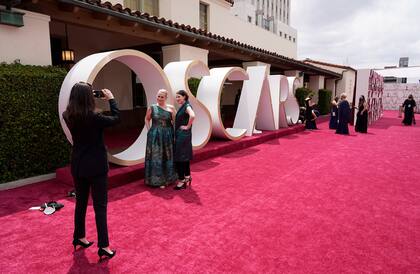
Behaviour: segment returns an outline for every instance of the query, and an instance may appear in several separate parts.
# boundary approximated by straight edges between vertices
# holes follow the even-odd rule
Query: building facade
[[[309,85],[308,87],[314,91],[318,90],[322,87],[319,87],[323,85],[323,87],[332,91],[333,96],[338,96],[342,93],[346,93],[349,102],[351,103],[355,102],[355,88],[356,84],[357,72],[354,68],[347,66],[328,63],[310,59],[306,59],[304,62],[315,66],[333,71],[342,75],[341,79],[323,79],[322,76],[311,76],[308,78],[322,78],[317,81],[313,80],[309,81]],[[320,81],[320,86],[315,84]]]
[[[277,35],[287,41],[286,45],[292,45],[293,43],[297,43],[297,31],[290,26],[290,18],[291,0],[236,0],[231,10],[232,14],[244,21],[269,31]]]

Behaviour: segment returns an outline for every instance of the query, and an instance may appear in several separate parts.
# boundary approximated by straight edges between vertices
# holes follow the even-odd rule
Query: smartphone
[[[102,90],[93,90],[94,97],[98,98],[102,98],[105,97],[105,96]]]

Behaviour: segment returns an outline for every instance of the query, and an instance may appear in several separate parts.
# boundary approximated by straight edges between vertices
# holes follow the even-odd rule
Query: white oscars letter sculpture
[[[208,67],[203,63],[197,60],[173,62],[166,65],[164,71],[150,56],[135,50],[119,50],[94,54],[86,57],[75,64],[66,76],[62,84],[59,97],[59,115],[61,125],[68,140],[72,143],[72,136],[62,116],[68,104],[72,87],[79,82],[93,83],[96,77],[103,67],[112,61],[117,61],[128,66],[141,79],[146,95],[148,107],[156,102],[156,94],[159,89],[166,89],[168,93],[168,103],[173,104],[177,90],[184,90],[188,93],[190,102],[196,114],[196,120],[192,129],[192,141],[194,149],[203,148],[208,142],[211,135],[231,140],[238,140],[245,136],[250,136],[258,130],[276,130],[281,127],[286,127],[297,123],[299,118],[299,107],[294,92],[299,83],[299,79],[295,77],[288,77],[281,75],[269,75],[269,66],[249,66],[246,71],[238,67],[213,68],[209,71]],[[244,81],[238,107],[234,121],[233,128],[225,128],[221,116],[220,100],[224,85],[227,80],[234,81]],[[114,155],[108,155],[109,161],[116,164],[128,166],[144,162],[147,137],[147,130],[145,126],[136,140],[125,150]],[[188,81],[190,77],[202,78],[199,85],[196,99],[188,88]],[[145,117],[137,117],[141,120]]]
[[[192,144],[194,149],[198,149],[204,147],[207,143],[209,141],[212,130],[211,120],[209,111],[203,103],[196,99],[189,89],[188,84],[188,80],[190,77],[201,78],[202,76],[209,75],[209,69],[202,61],[181,61],[179,62],[171,62],[165,66],[164,71],[167,76],[172,88],[173,97],[175,97],[177,90],[185,90],[189,96],[189,100],[196,115],[196,116],[192,130]]]
[[[267,78],[268,72],[268,66],[251,66],[247,68],[249,80],[245,80],[243,86],[237,112],[234,122],[234,128],[241,128],[246,129],[246,136],[252,136],[257,120],[257,112],[258,110],[262,113],[258,113],[259,129],[275,129],[274,116],[271,105],[267,106],[266,104],[271,103],[271,100]],[[263,103],[260,108],[260,102],[261,94],[263,94]],[[268,107],[269,110],[263,109]]]
[[[270,86],[270,91],[273,102],[273,106],[274,118],[276,125],[276,129],[281,128],[287,128],[288,126],[284,104],[288,98],[289,92],[289,83],[287,77],[282,75],[270,75],[268,78]]]
[[[279,128],[276,126],[274,108],[274,102],[271,96],[270,84],[268,79],[269,71],[269,67],[265,65],[266,71],[266,76],[263,81],[263,84],[261,90],[259,102],[257,111],[255,127],[259,130],[275,130]]]
[[[148,106],[156,102],[156,94],[159,89],[164,89],[168,90],[168,102],[173,102],[173,97],[170,84],[165,74],[159,65],[149,56],[141,52],[134,50],[119,50],[94,54],[86,57],[73,66],[65,78],[61,88],[59,99],[59,110],[60,122],[68,140],[72,143],[71,135],[61,115],[65,110],[67,106],[71,90],[74,84],[81,81],[92,84],[99,71],[108,63],[113,60],[118,61],[128,66],[141,79],[146,95]],[[136,141],[123,151],[114,155],[109,155],[109,161],[121,165],[133,165],[139,163],[144,162],[146,142],[147,138],[147,129],[144,127]]]
[[[225,128],[221,116],[220,100],[224,85],[227,79],[231,81],[240,81],[247,80],[248,76],[244,69],[237,67],[227,67],[223,68],[215,68],[210,70],[210,76],[204,76],[200,82],[197,94],[197,99],[205,105],[211,114],[211,120],[213,128],[212,136],[233,140],[237,140],[243,137],[246,132],[245,128]],[[236,116],[240,116],[243,114],[238,110]],[[246,110],[244,107],[242,111]]]
[[[293,125],[297,123],[299,119],[299,105],[295,96],[295,91],[298,85],[300,80],[296,77],[287,77],[288,83],[289,83],[288,88],[288,94],[287,99],[283,104],[287,120],[288,125]]]

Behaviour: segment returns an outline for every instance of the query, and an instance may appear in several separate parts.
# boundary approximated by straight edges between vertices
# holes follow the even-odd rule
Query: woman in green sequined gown
[[[166,104],[167,94],[167,90],[159,90],[157,97],[157,103],[148,108],[145,119],[146,127],[149,128],[147,136],[147,140],[145,160],[145,184],[152,187],[159,187],[163,188],[169,184],[176,181],[177,177],[174,169],[173,156],[173,147],[174,135],[173,124],[175,109],[171,106]],[[152,121],[152,124],[150,128],[150,121]]]

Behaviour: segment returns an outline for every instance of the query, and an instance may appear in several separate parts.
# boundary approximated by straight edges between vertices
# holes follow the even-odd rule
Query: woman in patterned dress
[[[174,138],[173,123],[175,114],[175,110],[173,106],[166,104],[168,93],[166,90],[162,89],[157,92],[157,104],[154,104],[147,109],[145,120],[145,124],[148,130],[145,160],[145,184],[152,187],[157,187],[164,188],[169,184],[175,182],[177,178],[174,168],[173,157],[173,142]],[[152,121],[151,127],[150,125],[150,121]]]

